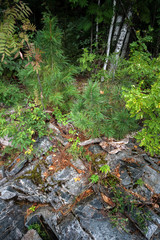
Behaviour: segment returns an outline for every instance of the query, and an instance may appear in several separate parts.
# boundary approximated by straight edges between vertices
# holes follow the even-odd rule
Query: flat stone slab
[[[25,234],[21,240],[42,240],[42,239],[39,235],[36,230],[32,229],[30,230]]]
[[[17,196],[17,193],[15,192],[8,191],[7,188],[5,191],[4,189],[1,193],[1,194],[0,198],[4,200],[8,200],[13,198]]]

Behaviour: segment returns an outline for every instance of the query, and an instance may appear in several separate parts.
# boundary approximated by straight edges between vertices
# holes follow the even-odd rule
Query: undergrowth
[[[107,89],[104,85],[102,89],[99,83],[95,82],[89,81],[87,86],[84,90],[82,94],[78,96],[78,99],[72,107],[70,116],[76,127],[77,127],[83,131],[89,136],[94,137],[98,137],[104,135],[108,137],[114,137],[119,139],[123,137],[128,133],[137,129],[138,125],[135,120],[135,119],[130,117],[129,112],[125,109],[123,100],[120,93],[120,88],[116,87],[111,87],[113,88]]]

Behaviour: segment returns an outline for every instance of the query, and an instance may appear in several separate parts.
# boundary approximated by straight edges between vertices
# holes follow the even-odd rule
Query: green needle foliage
[[[109,137],[121,138],[125,136],[128,132],[133,131],[137,129],[137,125],[134,119],[130,118],[128,111],[124,108],[124,104],[119,93],[117,93],[116,88],[111,88],[114,92],[113,94],[111,90],[105,89],[102,92],[98,82],[89,81],[88,86],[84,90],[83,94],[78,96],[78,100],[75,103],[73,107],[70,115],[72,120],[76,126],[82,130],[88,135],[92,137],[98,137],[102,135]]]
[[[63,110],[67,110],[69,109],[73,99],[76,94],[76,89],[74,85],[73,74],[77,73],[76,72],[76,68],[68,63],[63,53],[62,48],[62,42],[61,44],[62,35],[61,31],[58,27],[56,18],[50,16],[49,14],[45,13],[43,17],[43,21],[44,25],[43,29],[37,33],[35,45],[37,47],[40,49],[39,53],[36,57],[42,59],[39,70],[39,75],[41,82],[45,104],[51,104],[54,106],[60,107]],[[28,65],[28,66],[19,72],[19,77],[21,80],[34,96],[34,92],[36,91],[40,92],[39,85],[38,87],[37,77],[32,65]]]

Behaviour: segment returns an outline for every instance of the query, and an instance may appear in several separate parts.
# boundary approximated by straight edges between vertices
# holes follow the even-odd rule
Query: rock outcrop
[[[128,143],[123,144],[122,148],[119,147],[119,151],[115,151],[114,144],[105,146],[104,139],[99,144],[95,143],[89,146],[89,150],[95,155],[93,163],[95,171],[104,164],[109,165],[114,176],[118,179],[119,183],[115,186],[114,191],[112,185],[105,186],[100,184],[94,184],[88,181],[90,174],[90,165],[87,161],[77,158],[70,160],[65,152],[68,142],[57,129],[56,136],[50,141],[46,136],[36,141],[34,156],[30,157],[21,154],[7,169],[1,168],[0,171],[0,240],[16,240],[35,239],[39,240],[42,238],[33,230],[27,231],[27,226],[37,223],[41,224],[50,237],[50,239],[69,240],[76,240],[80,239],[89,240],[122,240],[137,239],[141,240],[150,239],[156,240],[160,239],[160,212],[159,208],[160,202],[160,173],[159,158],[152,158],[149,156],[130,139]],[[57,147],[57,141],[60,141],[64,147],[62,151]],[[33,211],[26,212],[34,206]]]

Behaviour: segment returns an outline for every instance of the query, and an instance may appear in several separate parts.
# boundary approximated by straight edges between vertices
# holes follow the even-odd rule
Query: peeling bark
[[[128,24],[125,22],[122,27],[120,33],[116,46],[114,53],[117,55],[115,55],[115,59],[114,63],[111,64],[110,69],[109,71],[112,72],[112,76],[113,76],[112,78],[114,79],[115,72],[118,62],[119,56],[121,52],[122,48],[123,47],[126,36],[128,29]],[[131,18],[132,14],[131,10],[130,12],[129,10],[127,16],[125,20],[127,20]]]
[[[128,28],[128,24],[126,23],[124,23],[121,29],[120,35],[118,40],[117,43],[115,50],[116,55],[117,54],[116,56],[118,57],[116,57],[118,60],[119,56],[119,55],[123,46],[124,40],[126,36]],[[127,15],[127,19],[130,19],[131,15],[132,17],[132,13],[130,10]]]
[[[115,26],[114,32],[112,40],[112,42],[117,42],[119,34],[122,21],[123,18],[120,14],[118,17],[117,15]]]

